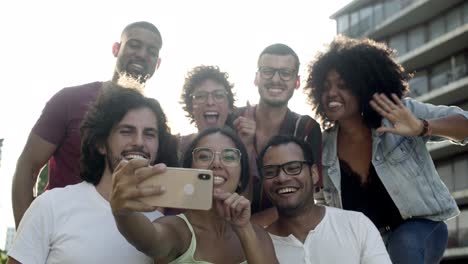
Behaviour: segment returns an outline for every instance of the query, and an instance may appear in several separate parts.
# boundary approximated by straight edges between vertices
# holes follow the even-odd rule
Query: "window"
[[[364,33],[368,31],[372,28],[373,24],[373,19],[372,6],[368,6],[366,7],[365,7],[359,11],[360,13],[359,15],[360,19],[359,26],[359,30],[360,34]]]
[[[381,3],[377,3],[373,5],[374,21],[374,27],[376,27],[380,25],[384,20],[384,15],[383,4]]]
[[[458,227],[459,247],[467,247],[468,245],[468,210],[462,210],[458,218]]]
[[[468,155],[464,155],[459,158],[457,158],[454,162],[454,174],[453,174],[455,182],[455,190],[461,190],[468,189],[468,179],[467,175],[468,169]]]
[[[449,12],[446,16],[447,26],[447,32],[449,32],[460,26],[462,24],[461,17],[461,13],[462,9],[459,7],[458,7]]]
[[[390,38],[389,43],[389,47],[390,47],[397,50],[398,51],[397,55],[399,56],[407,52],[406,37],[406,33],[404,32]]]
[[[446,221],[447,226],[448,230],[448,239],[447,248],[459,247],[458,246],[458,239],[457,218],[453,218],[451,219]]]
[[[425,44],[425,27],[423,26],[419,26],[409,31],[408,36],[408,38],[409,50],[413,50]]]
[[[444,17],[442,16],[443,17],[439,17],[434,20],[430,22],[429,27],[429,39],[432,40],[444,34],[445,32],[445,26]]]
[[[351,37],[355,37],[358,36],[358,32],[359,32],[358,28],[359,18],[359,13],[358,11],[351,14],[351,19],[350,23],[349,34]]]
[[[421,71],[414,74],[413,78],[409,80],[410,96],[414,98],[422,95],[428,92],[428,80],[427,71]]]
[[[445,161],[438,164],[437,165],[437,171],[442,180],[448,188],[452,193],[454,190],[454,182],[452,168],[452,162],[450,161]]]
[[[385,18],[389,18],[390,17],[399,11],[399,4],[397,0],[386,0],[384,3],[384,10]]]
[[[468,71],[467,69],[468,67],[466,61],[465,55],[466,54],[462,53],[454,57],[454,62],[453,77],[454,81],[459,79],[463,78],[468,75]]]
[[[463,8],[463,21],[466,25],[468,22],[468,1],[465,1],[465,2],[462,8]]]
[[[348,30],[349,26],[349,18],[348,14],[344,15],[343,15],[339,17],[338,16],[337,23],[338,29],[338,33],[344,33]]]
[[[433,67],[430,76],[430,89],[433,90],[441,87],[445,85],[450,81],[451,77],[451,67],[450,60],[446,60],[441,63],[438,64]]]

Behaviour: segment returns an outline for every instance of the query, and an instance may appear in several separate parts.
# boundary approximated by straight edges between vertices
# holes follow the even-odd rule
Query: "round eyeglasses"
[[[278,165],[269,165],[263,166],[262,171],[262,176],[266,179],[272,179],[278,176],[281,168],[285,174],[290,175],[297,175],[301,173],[304,164],[310,165],[311,163],[308,161],[303,160],[301,161],[291,161]]]
[[[227,92],[223,90],[216,90],[211,92],[203,91],[199,91],[195,92],[191,95],[194,103],[199,103],[197,104],[206,103],[207,101],[210,94],[213,100],[213,101],[217,103],[221,103],[225,101],[227,97]]]
[[[297,76],[296,74],[296,70],[294,70],[286,68],[279,68],[279,69],[268,67],[260,67],[258,71],[263,79],[269,80],[273,78],[277,71],[279,75],[279,76],[282,81],[288,81],[292,79]]]
[[[208,168],[212,163],[214,159],[216,154],[219,155],[220,162],[225,166],[230,167],[234,167],[239,166],[241,158],[241,153],[239,149],[233,148],[224,148],[221,152],[214,151],[210,148],[203,147],[199,147],[194,149],[192,153],[193,157],[193,161],[197,166]]]

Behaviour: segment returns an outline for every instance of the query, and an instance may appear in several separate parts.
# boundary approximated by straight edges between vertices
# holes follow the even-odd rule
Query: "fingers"
[[[236,193],[229,193],[225,192],[215,191],[214,193],[214,197],[222,208],[218,209],[219,213],[228,221],[239,218],[240,215],[246,210],[250,210],[250,204],[249,200],[242,196]],[[250,212],[248,217],[250,219]]]
[[[254,112],[255,108],[251,106],[250,102],[247,99],[246,105],[246,109],[243,114],[242,116],[248,119],[253,120],[254,120]]]
[[[137,184],[142,182],[151,177],[162,173],[166,171],[166,165],[162,163],[152,166],[148,166],[135,169],[134,174],[134,179]]]

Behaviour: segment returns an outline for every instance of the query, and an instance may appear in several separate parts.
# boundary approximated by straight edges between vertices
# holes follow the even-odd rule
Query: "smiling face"
[[[117,42],[117,48],[113,51],[116,58],[117,58],[115,71],[120,77],[128,75],[133,78],[138,80],[143,83],[153,75],[155,71],[159,66],[160,61],[159,58],[159,51],[162,45],[162,41],[159,35],[147,29],[135,27],[126,31],[123,35],[120,44]]]
[[[200,85],[194,88],[192,93],[193,113],[196,125],[199,131],[203,131],[207,128],[214,127],[222,127],[224,126],[228,115],[230,111],[226,88],[222,85],[210,79],[207,79]]]
[[[346,86],[345,82],[335,70],[330,70],[327,75],[323,87],[323,91],[321,97],[321,103],[325,114],[329,120],[334,121],[341,121],[353,117],[360,116],[360,113],[358,99]]]
[[[267,180],[264,176],[265,170],[262,170],[262,174],[264,189],[263,189],[274,206],[276,206],[279,212],[293,212],[306,206],[314,204],[313,197],[313,179],[311,173],[310,165],[302,162],[302,169],[297,167],[289,168],[292,172],[301,172],[296,175],[288,175],[280,168],[278,176]],[[267,150],[263,158],[263,168],[270,165],[279,165],[294,161],[304,161],[304,156],[301,147],[293,142],[288,142],[290,143],[272,146]],[[315,166],[312,166],[312,172],[316,174]]]
[[[157,120],[153,111],[148,108],[140,108],[128,111],[121,121],[113,127],[107,140],[104,146],[100,146],[99,149],[100,153],[106,156],[107,161],[105,170],[112,173],[120,161],[123,159],[143,158],[148,160],[149,164],[153,164],[156,159],[156,155],[159,145],[157,125]]]
[[[210,165],[206,166],[199,165],[196,161],[192,161],[192,167],[200,169],[208,169],[213,171],[214,181],[214,188],[218,188],[223,190],[224,192],[228,192],[233,193],[237,189],[240,179],[241,170],[240,159],[237,165],[232,164],[228,164],[231,166],[226,166],[221,160],[221,153],[226,149],[235,149],[236,147],[235,143],[228,137],[220,133],[213,133],[215,134],[210,134],[200,140],[196,146],[196,148],[205,148],[210,149],[214,152],[218,152],[215,155],[213,160]],[[229,156],[229,160],[232,161],[232,156]]]
[[[293,95],[296,84],[299,80],[299,76],[297,74],[296,61],[293,55],[283,55],[263,54],[259,61],[259,68],[255,78],[255,84],[257,85],[260,96],[260,102],[266,105],[275,107],[286,106],[289,100]],[[289,80],[285,81],[280,77],[280,73],[276,71],[271,78],[267,78],[260,72],[265,69],[268,71],[277,70],[282,70],[286,73],[292,73],[293,76]]]

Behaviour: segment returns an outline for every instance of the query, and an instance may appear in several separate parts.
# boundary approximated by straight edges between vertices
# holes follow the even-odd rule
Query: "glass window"
[[[463,21],[465,24],[468,23],[468,1],[465,1],[464,5],[463,6]]]
[[[344,15],[343,15],[339,17],[338,16],[337,23],[338,29],[338,33],[344,33],[348,30],[349,26],[349,18],[348,14]]]
[[[360,34],[364,33],[368,31],[372,28],[373,23],[373,19],[372,6],[367,6],[360,10],[359,19],[360,19],[359,26],[359,30]]]
[[[400,6],[397,0],[386,0],[384,3],[384,10],[385,18],[389,18],[390,17],[399,11],[399,6]]]
[[[463,157],[457,158],[454,162],[454,174],[455,186],[455,190],[461,190],[468,189],[468,176],[467,178],[468,170],[468,155],[461,156]]]
[[[468,210],[462,210],[458,218],[458,231],[459,243],[459,247],[467,247],[468,245]]]
[[[355,12],[351,14],[350,26],[349,30],[349,34],[351,37],[355,37],[358,36],[358,30],[359,16],[359,12]]]
[[[389,46],[394,49],[396,49],[398,53],[396,54],[399,56],[407,52],[406,37],[406,33],[404,32],[397,35],[393,36],[389,39]]]
[[[458,239],[457,218],[453,218],[451,219],[446,221],[447,226],[448,230],[448,239],[447,248],[459,247],[458,246]]]
[[[462,9],[459,7],[458,7],[449,12],[446,16],[447,26],[447,32],[449,32],[460,26],[462,24],[461,21],[461,13]]]
[[[451,192],[454,191],[454,184],[452,168],[452,162],[450,161],[445,161],[438,164],[437,165],[437,171],[442,180]]]
[[[459,80],[457,79],[463,78],[468,75],[468,67],[466,61],[465,55],[466,54],[462,53],[454,57],[454,65],[453,74],[454,80]]]
[[[427,71],[422,71],[415,73],[412,79],[410,79],[409,84],[410,92],[410,96],[414,98],[424,94],[428,92],[428,80]]]
[[[430,89],[433,90],[441,87],[445,85],[449,82],[451,75],[451,67],[450,60],[446,60],[441,63],[438,64],[433,67],[430,76]]]
[[[442,17],[439,17],[434,20],[430,22],[429,27],[429,39],[432,40],[444,34],[445,32],[445,23],[443,15]]]
[[[384,21],[384,16],[383,3],[377,3],[373,5],[374,27],[380,26],[378,25]]]
[[[419,26],[409,31],[408,36],[408,38],[409,50],[413,50],[425,44],[425,27],[423,26]]]

